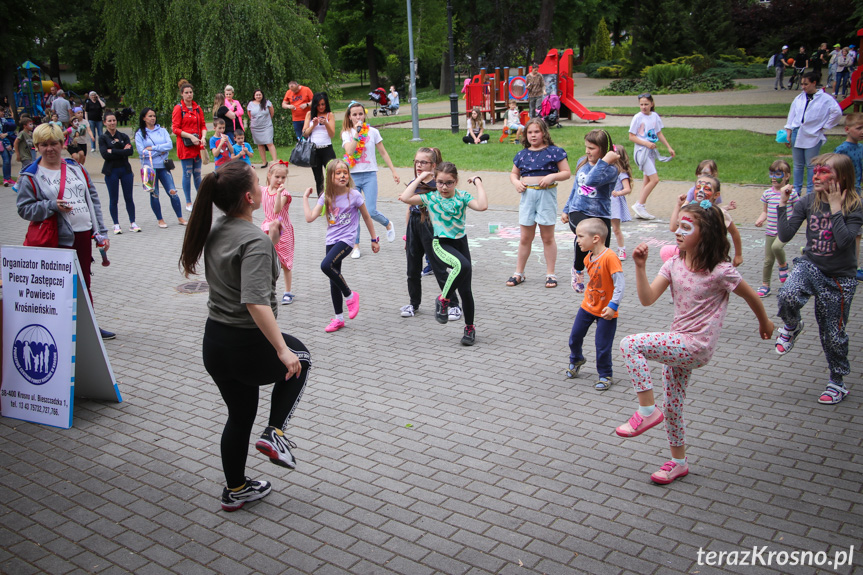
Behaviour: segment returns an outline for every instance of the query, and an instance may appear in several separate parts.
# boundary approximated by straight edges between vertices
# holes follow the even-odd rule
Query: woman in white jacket
[[[187,222],[182,216],[182,207],[171,171],[164,165],[174,144],[167,130],[156,124],[156,113],[150,108],[143,108],[139,120],[139,129],[135,134],[135,143],[141,162],[142,170],[149,168],[153,170],[155,175],[150,195],[151,207],[157,219],[159,228],[168,228],[167,224],[163,219],[159,195],[159,188],[160,182],[167,192],[173,209],[180,225],[185,226]]]

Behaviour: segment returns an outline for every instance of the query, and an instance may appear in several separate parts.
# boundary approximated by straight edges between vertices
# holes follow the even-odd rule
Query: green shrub
[[[694,74],[693,67],[687,64],[659,64],[647,67],[643,70],[641,76],[649,80],[659,88],[663,88],[669,86],[677,80],[691,77]]]
[[[616,76],[604,76],[600,75],[599,70],[602,68],[616,67],[625,68],[625,63],[617,60],[612,60],[608,61],[602,61],[585,64],[580,67],[580,71],[584,73],[589,77],[594,78],[598,78],[619,77],[623,74]]]
[[[596,77],[603,78],[621,78],[625,71],[625,67],[621,65],[615,65],[611,66],[607,66],[599,67],[596,71]]]
[[[701,74],[713,66],[713,60],[708,56],[696,53],[688,56],[683,56],[675,58],[670,62],[673,64],[688,65],[692,67],[694,74]]]
[[[612,60],[621,60],[629,58],[631,53],[632,43],[631,37],[625,41],[619,44],[614,46],[612,50]]]
[[[653,92],[657,90],[657,86],[648,79],[640,78],[636,79],[632,78],[623,78],[612,81],[605,90],[600,91],[600,94],[627,94],[649,92]]]
[[[733,89],[735,85],[733,76],[727,72],[722,71],[711,74],[694,75],[686,78],[678,78],[666,87],[669,91],[692,92],[719,91]]]

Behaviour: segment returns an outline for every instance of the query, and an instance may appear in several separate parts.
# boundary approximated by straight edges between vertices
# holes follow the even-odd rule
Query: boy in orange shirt
[[[593,322],[597,323],[595,342],[598,378],[595,389],[603,392],[612,386],[612,346],[617,326],[618,308],[624,292],[624,277],[620,261],[617,255],[604,244],[609,230],[600,218],[590,218],[579,223],[576,229],[576,240],[581,250],[588,252],[584,261],[589,280],[581,306],[575,318],[569,340],[569,345],[571,350],[569,367],[566,371],[567,378],[575,378],[586,361],[582,351],[584,338]]]

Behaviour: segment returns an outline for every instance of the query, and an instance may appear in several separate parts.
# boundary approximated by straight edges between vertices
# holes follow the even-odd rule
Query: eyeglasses
[[[416,165],[424,166],[433,164],[434,163],[430,161],[420,160],[415,160],[414,163]]]
[[[833,174],[833,170],[830,166],[822,165],[818,164],[813,167],[813,175],[820,175]]]
[[[447,181],[436,180],[436,186],[439,188],[447,188],[454,187],[456,183],[456,181],[455,180],[451,180]]]
[[[780,171],[776,172],[772,171],[769,171],[769,175],[770,179],[783,180],[786,176],[785,172]]]

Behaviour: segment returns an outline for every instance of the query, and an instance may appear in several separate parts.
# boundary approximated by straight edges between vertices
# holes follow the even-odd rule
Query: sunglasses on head
[[[651,93],[647,92],[638,95],[638,99],[646,98],[647,99],[651,99],[652,97]]]

